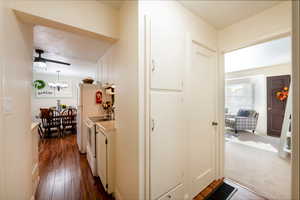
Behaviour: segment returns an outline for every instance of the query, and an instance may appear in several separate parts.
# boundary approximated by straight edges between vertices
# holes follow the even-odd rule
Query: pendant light
[[[55,72],[57,72],[57,78],[58,76],[57,81],[58,82],[52,82],[48,83],[49,87],[52,88],[57,89],[59,91],[64,88],[67,88],[68,86],[68,84],[62,83],[61,84],[59,75],[60,71],[59,70]]]

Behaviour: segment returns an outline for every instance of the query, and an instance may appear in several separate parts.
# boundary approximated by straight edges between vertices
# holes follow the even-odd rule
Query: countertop
[[[115,121],[113,120],[109,121],[102,121],[94,123],[103,131],[106,132],[114,131],[116,130],[115,125]]]

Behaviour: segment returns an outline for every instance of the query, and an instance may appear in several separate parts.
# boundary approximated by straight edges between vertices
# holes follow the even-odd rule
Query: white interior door
[[[97,172],[106,191],[107,179],[107,146],[106,141],[107,137],[101,132],[98,132],[96,136],[96,142],[97,146],[96,146],[97,164]]]
[[[216,132],[215,127],[212,126],[212,122],[216,119],[216,109],[217,105],[216,96],[216,79],[217,75],[216,70],[216,57],[214,53],[194,43],[192,43],[190,64],[187,70],[187,93],[188,125],[188,148],[189,164],[188,162],[189,170],[189,179],[191,192],[191,196],[194,197],[203,189],[215,179],[215,164],[216,156],[215,152],[216,138]]]
[[[152,125],[152,131],[150,137],[150,181],[151,199],[157,199],[177,186],[183,183],[183,137],[184,133],[182,123],[183,125],[182,116],[182,93],[166,91],[151,91],[151,115],[153,120]]]

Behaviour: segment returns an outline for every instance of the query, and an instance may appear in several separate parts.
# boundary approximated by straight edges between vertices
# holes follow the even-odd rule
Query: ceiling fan
[[[44,51],[40,49],[36,49],[35,52],[39,55],[36,57],[34,57],[34,63],[33,61],[34,66],[38,67],[39,68],[46,68],[46,62],[50,62],[58,64],[66,65],[70,66],[72,64],[56,60],[47,59],[42,57],[42,55],[44,52]]]

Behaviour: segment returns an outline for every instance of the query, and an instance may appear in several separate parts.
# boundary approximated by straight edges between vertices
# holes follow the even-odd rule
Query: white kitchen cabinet
[[[114,193],[114,185],[115,163],[114,152],[115,146],[114,137],[116,133],[116,129],[114,127],[114,121],[99,121],[101,122],[96,122],[96,157],[97,173],[100,178],[100,179],[105,190],[108,194],[110,194]]]
[[[152,18],[151,21],[151,66],[152,70],[151,77],[151,88],[154,89],[182,90],[182,86],[184,67],[185,66],[186,50],[185,52],[186,47],[185,36],[184,31],[174,31],[174,26],[165,25],[169,23],[162,23],[161,20],[167,20],[165,19]]]
[[[151,164],[150,168],[151,180],[151,199],[157,199],[177,186],[183,183],[183,157],[184,135],[182,115],[182,94],[179,92],[153,91],[151,93],[151,112],[152,120],[150,140],[151,140],[150,155]]]
[[[97,160],[97,172],[100,178],[104,188],[107,188],[107,149],[107,138],[105,134],[103,132],[99,131],[96,136],[97,144],[96,150]]]
[[[169,192],[164,195],[160,198],[157,200],[183,200],[184,198],[184,186],[181,184],[179,185]]]

